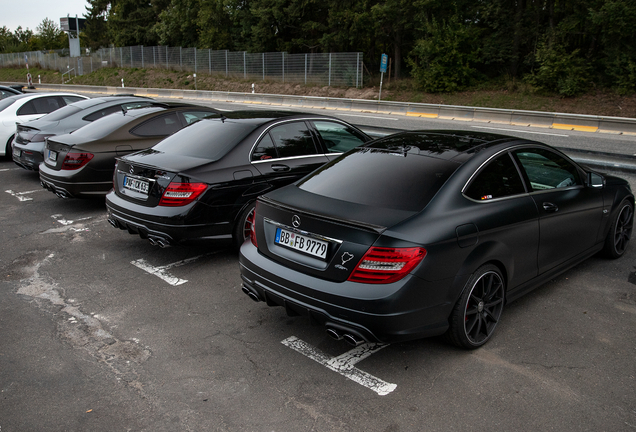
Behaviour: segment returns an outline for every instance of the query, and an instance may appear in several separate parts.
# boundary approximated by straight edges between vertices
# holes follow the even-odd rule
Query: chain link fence
[[[81,75],[105,67],[142,68],[159,68],[198,73],[216,74],[221,76],[254,80],[268,80],[289,83],[311,84],[323,86],[363,87],[363,53],[333,53],[289,54],[285,52],[259,53],[220,51],[205,49],[158,46],[153,47],[132,46],[124,47],[103,48],[89,54],[72,58],[68,56],[68,49],[45,53],[37,51],[33,52],[0,54],[0,67],[23,66],[27,60],[32,65],[38,64],[43,68],[59,71],[68,76]]]

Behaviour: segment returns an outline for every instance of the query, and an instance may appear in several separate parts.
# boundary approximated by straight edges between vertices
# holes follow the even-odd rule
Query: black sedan
[[[120,158],[117,164],[113,191],[106,196],[109,222],[114,226],[138,235],[156,245],[164,247],[182,241],[196,239],[233,239],[237,248],[249,233],[249,227],[246,223],[258,195],[293,182],[338,156],[343,152],[367,142],[371,139],[358,129],[338,119],[319,115],[261,111],[237,111],[224,114],[221,118],[208,118],[191,125],[148,150]]]
[[[46,138],[44,163],[39,164],[41,186],[63,198],[78,197],[103,196],[112,189],[112,180],[116,157],[151,147],[163,139],[204,117],[218,114],[217,110],[208,107],[179,103],[155,103],[151,106],[116,112],[93,122],[71,133]]]
[[[632,232],[634,197],[626,180],[589,171],[547,145],[517,138],[472,132],[418,131],[395,134],[351,151],[294,184],[265,195],[257,201],[250,240],[240,248],[240,268],[244,291],[251,299],[285,307],[289,315],[306,315],[325,326],[329,335],[355,345],[364,342],[393,342],[444,334],[454,345],[469,349],[480,347],[491,338],[506,304],[598,252],[614,259],[624,254]]]
[[[94,121],[113,113],[151,105],[154,101],[148,98],[127,95],[101,97],[85,100],[68,105],[38,119],[22,124],[17,125],[14,140],[12,144],[13,148],[12,156],[15,163],[23,168],[31,170],[38,170],[39,164],[44,161],[43,155],[45,138],[72,132]]]

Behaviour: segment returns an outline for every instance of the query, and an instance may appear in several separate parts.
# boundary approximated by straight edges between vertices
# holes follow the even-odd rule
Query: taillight
[[[207,186],[205,183],[181,183],[171,182],[165,190],[159,202],[159,206],[183,206],[189,204],[202,194],[206,190]]]
[[[426,249],[417,247],[413,248],[393,248],[371,247],[362,258],[349,277],[348,281],[373,284],[384,284],[396,282],[406,276],[411,270],[417,266],[426,255]]]
[[[94,156],[93,154],[86,152],[69,152],[65,157],[61,167],[62,170],[75,170],[80,168],[87,164]]]
[[[258,247],[255,229],[255,219],[256,207],[250,214],[247,219],[250,225],[250,239],[252,243],[255,247]]]

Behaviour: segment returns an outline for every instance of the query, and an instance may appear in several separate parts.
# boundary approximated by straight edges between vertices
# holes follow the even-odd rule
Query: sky
[[[14,32],[19,25],[24,29],[28,28],[35,33],[38,25],[46,18],[53,20],[59,27],[61,17],[65,17],[70,14],[71,18],[77,16],[81,18],[86,12],[85,8],[88,4],[87,0],[63,0],[59,1],[51,0],[0,0],[0,28],[5,26]]]

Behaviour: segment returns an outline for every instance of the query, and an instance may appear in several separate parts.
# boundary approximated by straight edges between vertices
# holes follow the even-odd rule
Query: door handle
[[[552,203],[548,202],[544,202],[543,205],[544,210],[549,213],[556,212],[558,211],[558,206]]]
[[[279,164],[275,164],[271,166],[272,170],[279,172],[288,171],[290,171],[290,167],[286,165]]]

